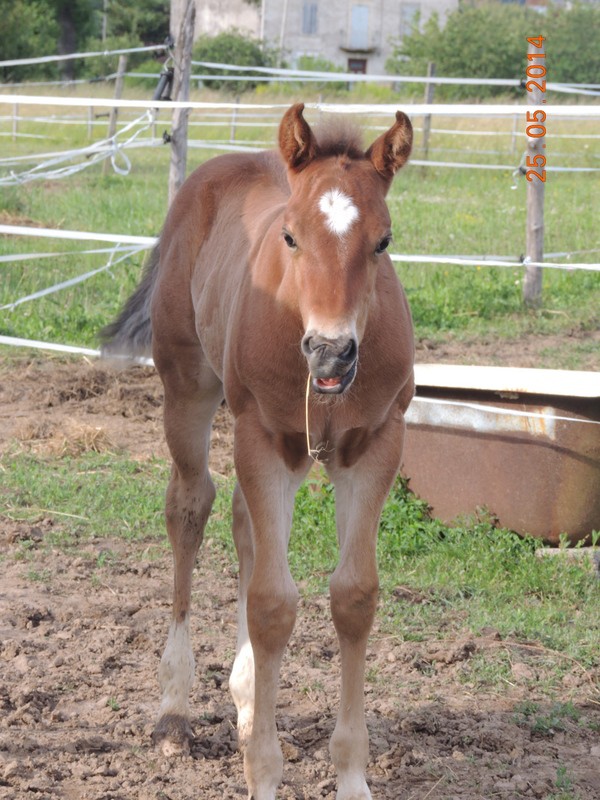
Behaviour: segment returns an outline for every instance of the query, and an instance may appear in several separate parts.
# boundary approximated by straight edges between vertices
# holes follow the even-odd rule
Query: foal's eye
[[[391,242],[392,238],[389,234],[381,239],[377,246],[375,250],[376,254],[381,254],[387,249]]]
[[[290,249],[295,249],[297,246],[295,241],[293,237],[289,232],[285,231],[283,233],[283,237],[286,244]]]

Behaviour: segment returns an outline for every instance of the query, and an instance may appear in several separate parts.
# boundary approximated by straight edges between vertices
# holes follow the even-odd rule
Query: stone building
[[[263,0],[259,5],[240,0],[199,0],[196,21],[196,33],[214,34],[233,27],[244,31],[283,52],[286,62],[296,67],[299,57],[308,56],[323,58],[346,71],[374,74],[385,74],[385,61],[392,53],[393,43],[409,32],[417,16],[422,24],[432,13],[437,12],[441,19],[458,7],[458,0]]]

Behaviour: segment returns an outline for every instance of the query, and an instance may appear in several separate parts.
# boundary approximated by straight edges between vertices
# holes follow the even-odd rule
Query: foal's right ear
[[[285,113],[280,124],[279,133],[279,145],[281,153],[289,168],[298,172],[302,170],[315,158],[317,151],[317,143],[309,125],[303,117],[304,103],[299,103],[294,105]]]

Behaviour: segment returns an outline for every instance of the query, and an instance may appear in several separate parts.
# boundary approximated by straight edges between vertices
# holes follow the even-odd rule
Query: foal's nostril
[[[302,351],[306,358],[335,359],[342,362],[350,363],[357,359],[358,346],[354,337],[346,338],[347,337],[329,338],[313,333],[309,333],[304,336],[301,345]]]
[[[312,336],[308,334],[303,337],[302,341],[301,346],[302,351],[305,356],[308,357],[312,354],[313,350],[312,341]]]
[[[357,345],[355,340],[352,337],[348,342],[346,347],[339,355],[340,358],[347,361],[352,361],[356,358],[357,350]]]

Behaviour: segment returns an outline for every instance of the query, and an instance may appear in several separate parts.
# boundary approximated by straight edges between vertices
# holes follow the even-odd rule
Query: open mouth
[[[356,373],[356,361],[345,375],[325,378],[323,377],[312,378],[312,384],[313,390],[318,393],[325,394],[340,394],[345,391],[352,382]]]

